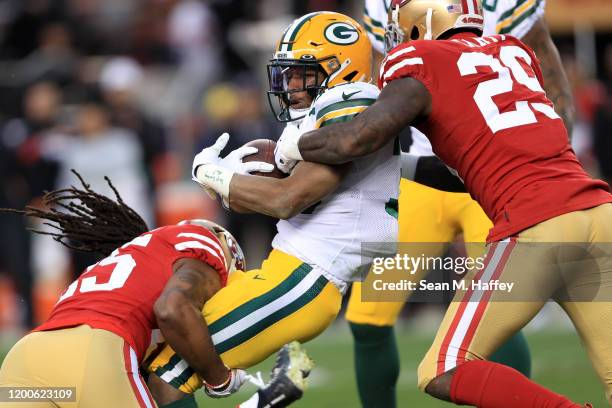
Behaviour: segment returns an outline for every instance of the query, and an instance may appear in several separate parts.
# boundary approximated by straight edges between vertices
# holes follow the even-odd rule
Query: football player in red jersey
[[[514,370],[485,360],[496,348],[529,321],[556,289],[548,270],[563,266],[565,247],[555,243],[553,251],[543,251],[528,243],[583,242],[586,252],[578,257],[597,259],[578,272],[578,279],[594,278],[604,290],[612,269],[612,196],[606,183],[590,178],[577,160],[568,142],[567,130],[543,91],[541,71],[533,51],[516,38],[505,35],[481,37],[483,20],[479,0],[393,0],[387,33],[388,51],[379,76],[379,87],[383,89],[378,100],[350,122],[336,124],[296,137],[286,137],[277,146],[277,164],[286,167],[293,159],[335,164],[349,161],[375,151],[408,125],[414,125],[430,139],[435,153],[464,180],[467,189],[480,204],[494,224],[488,238],[490,244],[485,267],[467,279],[468,284],[498,280],[537,287],[540,299],[531,298],[511,303],[491,301],[498,296],[489,290],[472,290],[457,294],[444,319],[433,344],[419,368],[419,387],[433,396],[459,404],[483,407],[581,407],[575,403],[536,384]],[[612,329],[605,319],[612,311],[609,293],[603,293],[598,302],[557,300],[569,315],[585,343],[594,366],[606,388],[607,399],[612,403],[612,355],[608,352]],[[565,283],[564,289],[570,292],[577,289],[573,283]]]
[[[205,381],[204,386],[207,393],[215,397],[225,396],[237,391],[247,374],[241,369],[228,369],[216,352],[201,312],[204,303],[226,284],[229,272],[234,269],[243,270],[245,264],[241,249],[229,232],[217,224],[204,220],[191,220],[149,231],[141,217],[124,204],[116,191],[118,203],[95,193],[81,180],[85,190],[70,189],[47,193],[46,204],[65,208],[67,212],[28,209],[22,213],[56,222],[60,231],[52,233],[56,240],[76,249],[98,252],[107,257],[90,267],[66,289],[55,306],[49,319],[19,341],[6,356],[0,371],[0,386],[35,387],[68,386],[76,387],[76,406],[91,407],[152,407],[156,406],[138,370],[151,344],[155,344],[155,331],[161,331],[164,341],[171,345]],[[56,406],[52,401],[37,406]],[[14,405],[1,403],[2,408]],[[68,202],[77,199],[80,203]]]

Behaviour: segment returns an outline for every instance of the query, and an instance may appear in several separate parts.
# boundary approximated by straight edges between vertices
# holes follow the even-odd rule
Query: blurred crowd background
[[[239,215],[225,212],[189,179],[192,156],[226,130],[231,134],[230,149],[257,138],[277,139],[282,128],[269,111],[265,94],[267,87],[266,64],[283,29],[295,18],[310,11],[332,10],[346,13],[361,21],[363,0],[0,0],[0,207],[20,208],[40,205],[43,192],[79,183],[69,169],[76,169],[96,192],[112,195],[102,176],[109,176],[127,204],[141,214],[151,228],[189,218],[204,217],[218,220],[235,233],[246,251],[250,267],[257,267],[268,251],[275,221],[266,217]],[[585,5],[565,0],[548,0],[551,28],[573,88],[577,111],[573,145],[581,160],[592,175],[612,181],[612,17],[602,18],[610,0],[585,0]],[[0,214],[0,334],[17,333],[44,319],[67,283],[96,257],[70,252],[48,237],[34,236],[25,228],[48,229],[15,215]],[[574,8],[593,3],[594,15],[576,19]]]

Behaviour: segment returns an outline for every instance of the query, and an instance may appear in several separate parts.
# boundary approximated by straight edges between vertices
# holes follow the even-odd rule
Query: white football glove
[[[192,165],[192,176],[195,181],[197,181],[197,171],[199,166],[206,164],[218,164],[220,160],[220,152],[224,149],[227,144],[229,140],[230,135],[226,132],[220,136],[212,146],[205,148],[199,153],[194,157]]]
[[[303,160],[298,148],[298,144],[301,133],[298,127],[294,125],[288,124],[285,128],[278,141],[275,148],[275,161],[278,168],[285,173],[289,174],[297,163],[297,161]]]
[[[264,162],[259,161],[243,162],[242,159],[247,156],[257,153],[258,151],[257,147],[247,146],[243,146],[228,154],[228,155],[219,162],[220,165],[239,174],[246,175],[255,172],[270,172],[274,170],[274,165]]]
[[[224,398],[238,391],[247,379],[248,374],[245,370],[239,369],[230,369],[228,378],[223,384],[215,386],[209,384],[205,382],[203,382],[205,392],[209,397],[216,398]]]
[[[220,153],[227,144],[229,140],[230,135],[226,132],[220,136],[212,146],[204,149],[194,157],[192,168],[192,179],[201,185],[212,199],[216,198],[218,192],[223,198],[227,199],[229,195],[229,184],[233,176],[234,172],[227,169],[219,165],[221,160]]]

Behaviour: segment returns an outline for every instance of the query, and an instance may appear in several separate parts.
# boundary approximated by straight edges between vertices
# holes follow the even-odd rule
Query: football
[[[257,139],[245,144],[248,146],[256,147],[259,151],[257,153],[243,157],[243,162],[258,161],[274,164],[275,168],[272,172],[267,173],[263,172],[254,172],[250,174],[261,176],[279,178],[285,178],[287,175],[277,168],[275,164],[274,153],[276,142],[268,139]]]

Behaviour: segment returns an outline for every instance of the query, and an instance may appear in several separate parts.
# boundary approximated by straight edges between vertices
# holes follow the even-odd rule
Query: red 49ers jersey
[[[221,245],[216,236],[204,228],[196,225],[175,225],[160,228],[143,234],[114,251],[111,255],[91,266],[75,281],[64,292],[55,306],[49,319],[34,331],[39,331],[56,329],[86,324],[92,327],[110,331],[120,336],[133,347],[141,362],[151,341],[151,333],[157,326],[153,309],[154,304],[172,275],[174,262],[180,258],[193,258],[201,260],[218,271],[224,287],[227,280],[227,264]]]
[[[470,33],[460,33],[447,40],[419,40],[400,45],[389,53],[381,66],[379,85],[381,89],[393,80],[405,77],[415,78],[428,88],[432,101],[432,108],[427,120],[415,126],[430,139],[435,154],[462,178],[468,191],[480,204],[494,224],[487,241],[496,241],[513,235],[540,222],[568,212],[592,207],[612,200],[608,185],[587,175],[572,151],[562,119],[556,114],[542,87],[542,76],[536,56],[531,49],[514,37],[502,35],[479,37]]]

